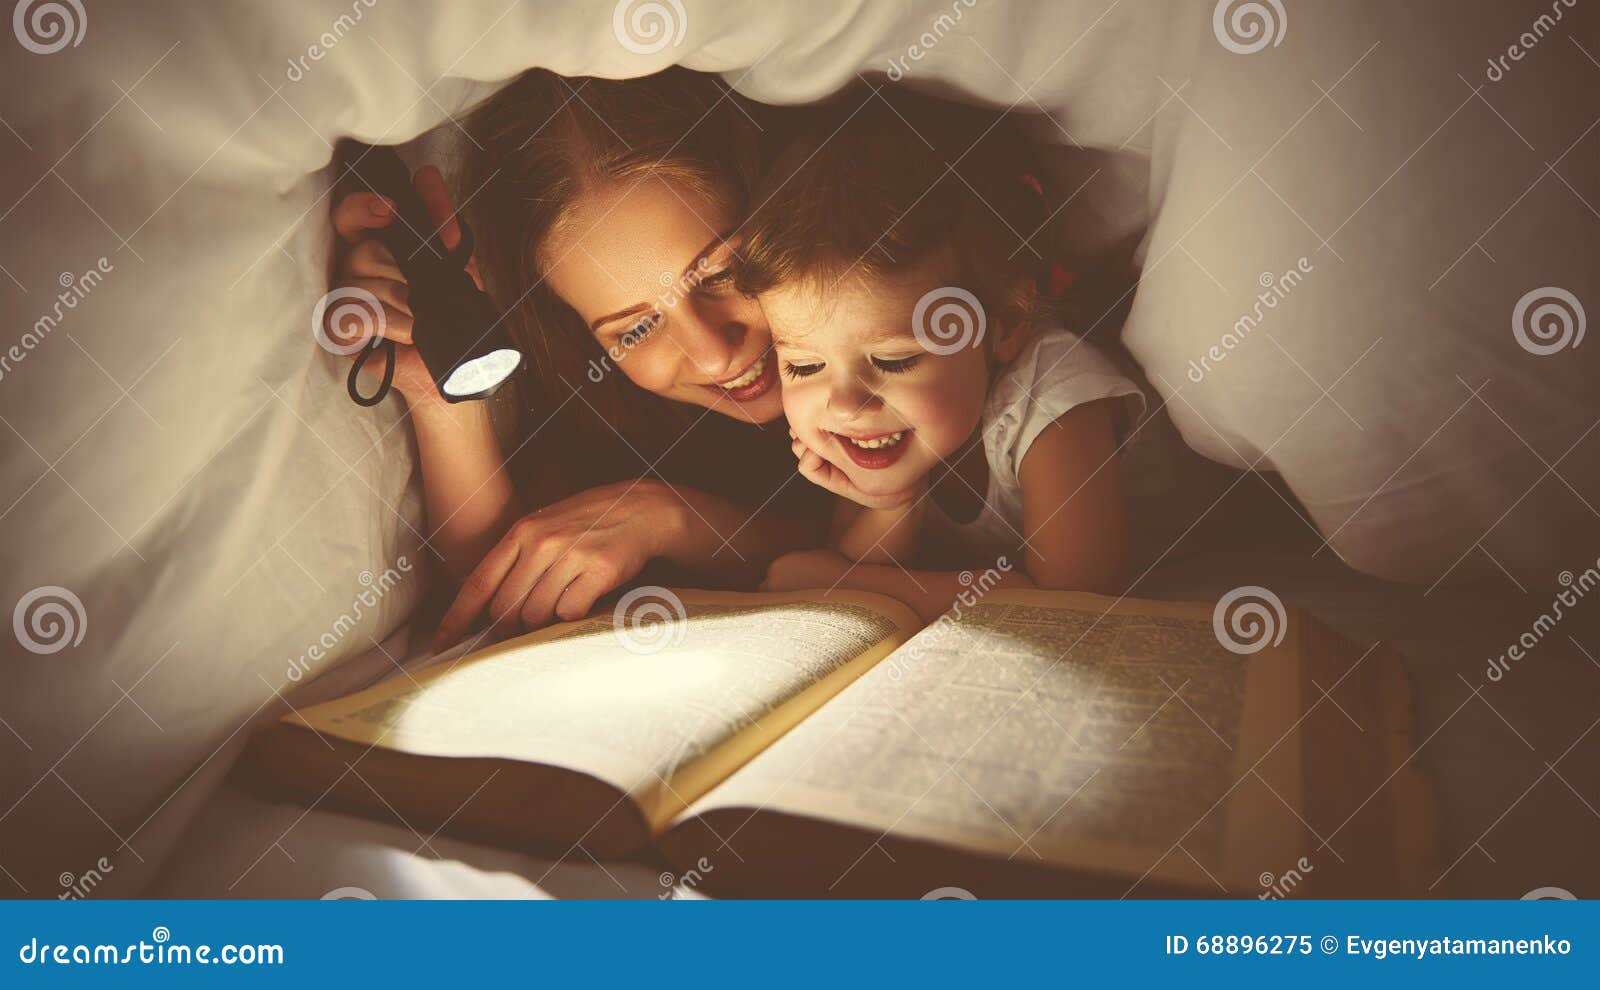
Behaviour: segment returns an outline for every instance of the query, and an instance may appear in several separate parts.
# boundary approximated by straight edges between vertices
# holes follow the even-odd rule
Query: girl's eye
[[[788,362],[784,362],[783,372],[792,379],[802,378],[818,373],[822,368],[821,363],[798,365]]]
[[[884,372],[891,373],[899,373],[908,371],[918,363],[920,356],[915,355],[904,358],[896,359],[887,359],[873,358],[872,361],[875,367]]]
[[[622,346],[630,348],[636,345],[659,326],[662,318],[660,312],[653,312],[642,318],[621,335],[619,342]]]

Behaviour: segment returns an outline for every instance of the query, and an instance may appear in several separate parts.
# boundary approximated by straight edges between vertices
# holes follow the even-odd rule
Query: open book
[[[1405,680],[1393,653],[1352,647],[1294,608],[1280,642],[1244,656],[1224,648],[1213,628],[1212,607],[1039,591],[991,591],[925,628],[910,609],[888,597],[853,592],[760,594],[660,590],[656,603],[550,627],[289,715],[253,737],[246,767],[272,788],[468,836],[562,854],[655,855],[719,892],[799,896],[918,896],[946,887],[981,896],[1419,896],[1437,876],[1429,801],[1412,762]]]

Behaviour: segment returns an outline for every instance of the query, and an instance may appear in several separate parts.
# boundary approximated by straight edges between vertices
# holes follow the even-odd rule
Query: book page
[[[1261,802],[1260,787],[1233,788],[1280,738],[1298,711],[1295,638],[1248,657],[1227,651],[1213,632],[1210,607],[1124,601],[1038,592],[995,592],[955,618],[947,613],[696,805],[684,817],[719,809],[760,809],[840,821],[878,832],[934,840],[1007,857],[1140,875],[1159,866],[1182,881],[1211,886],[1202,872],[1224,869],[1241,839],[1227,834],[1228,815],[1242,802]],[[1272,753],[1280,795],[1295,802],[1293,742]],[[1268,841],[1257,853],[1290,857],[1299,853]],[[1277,824],[1293,824],[1291,810],[1267,811]],[[738,829],[719,833],[737,851]]]
[[[882,596],[848,593],[819,603],[803,595],[684,592],[659,594],[624,611],[640,623],[614,622],[614,612],[557,625],[288,716],[285,720],[345,739],[419,755],[500,758],[558,765],[602,779],[635,798],[651,823],[664,821],[908,638],[920,624],[907,607]]]

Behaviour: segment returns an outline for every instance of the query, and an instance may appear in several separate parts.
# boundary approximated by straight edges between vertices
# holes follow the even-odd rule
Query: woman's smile
[[[717,395],[728,398],[736,402],[750,402],[762,397],[774,388],[778,383],[776,362],[772,360],[770,351],[764,353],[735,377],[722,382],[702,386]]]

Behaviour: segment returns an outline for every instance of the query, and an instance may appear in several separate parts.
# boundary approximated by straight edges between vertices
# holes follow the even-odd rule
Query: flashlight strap
[[[347,390],[350,397],[356,404],[365,407],[375,406],[386,398],[391,388],[395,370],[394,342],[387,338],[375,337],[371,346],[362,350],[353,363],[347,379]],[[383,350],[385,365],[380,384],[375,392],[369,396],[362,396],[358,382],[361,369],[370,357],[379,350]]]

